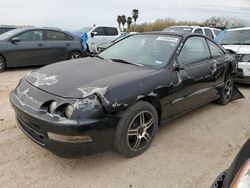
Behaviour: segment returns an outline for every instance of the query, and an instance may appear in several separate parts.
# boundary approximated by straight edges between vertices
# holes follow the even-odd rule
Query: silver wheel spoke
[[[137,150],[141,142],[141,138],[139,137],[138,136],[135,144],[133,148],[135,150]]]
[[[145,133],[144,137],[147,142],[149,142],[151,139],[150,135],[146,132]]]
[[[143,126],[145,122],[145,117],[143,112],[141,113],[140,114],[140,126]]]
[[[137,129],[133,129],[128,131],[128,136],[133,136],[138,135],[138,130]]]
[[[146,125],[144,125],[146,129],[146,130],[152,126],[154,122],[154,118],[153,117],[146,123],[144,124]]]

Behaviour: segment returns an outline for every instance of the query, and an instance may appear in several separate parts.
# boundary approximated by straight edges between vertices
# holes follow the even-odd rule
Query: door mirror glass
[[[99,34],[96,32],[91,32],[91,36],[92,38],[97,35]]]
[[[16,37],[12,38],[11,41],[12,43],[16,43],[21,41],[20,38]]]

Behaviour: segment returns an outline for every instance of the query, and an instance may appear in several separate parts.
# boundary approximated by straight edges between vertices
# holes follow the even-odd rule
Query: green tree
[[[125,15],[123,15],[122,14],[121,19],[122,17],[121,22],[123,26],[123,31],[126,29],[124,27],[127,21],[127,19]]]
[[[122,16],[118,15],[120,16],[117,16],[117,21],[120,29],[121,31],[121,26],[120,28],[122,21]]]
[[[133,18],[129,17],[127,19],[127,29],[129,30],[132,23],[132,19]]]
[[[134,20],[134,27],[136,24],[136,22],[139,16],[139,10],[137,9],[133,9],[132,12],[132,17]]]

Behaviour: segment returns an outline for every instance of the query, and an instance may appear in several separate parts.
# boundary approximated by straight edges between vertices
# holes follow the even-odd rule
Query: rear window
[[[70,38],[69,36],[61,32],[56,31],[52,31],[48,30],[47,33],[47,40],[52,41],[62,41],[66,40],[72,40],[72,36],[71,39]]]
[[[170,27],[165,29],[162,31],[173,32],[192,32],[193,28],[191,27]]]
[[[118,33],[117,28],[107,27],[106,29],[107,35],[111,36],[115,36],[119,34]]]
[[[199,29],[195,29],[194,33],[203,34],[203,33],[202,29],[198,28]]]

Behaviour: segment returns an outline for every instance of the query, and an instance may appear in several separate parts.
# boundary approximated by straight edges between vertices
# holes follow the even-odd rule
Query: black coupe
[[[59,155],[73,155],[83,153],[90,153],[113,147],[124,156],[131,157],[141,154],[148,148],[156,133],[158,126],[185,113],[210,102],[216,101],[220,104],[226,104],[232,100],[241,97],[241,94],[234,85],[233,79],[237,66],[235,58],[207,37],[198,34],[164,33],[146,33],[130,36],[113,45],[96,56],[71,61],[75,63],[62,62],[50,65],[31,73],[21,80],[18,86],[10,95],[11,103],[16,113],[18,125],[33,141]]]

